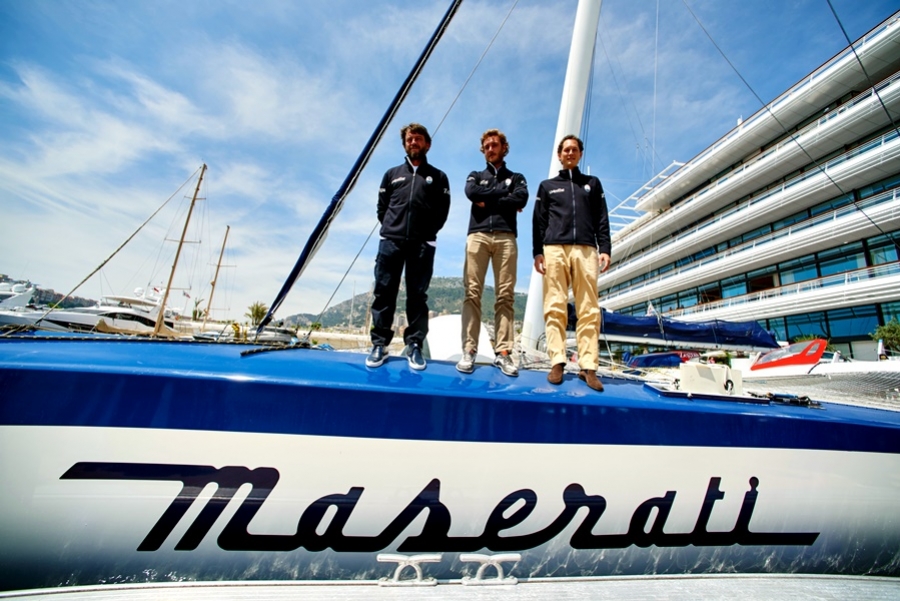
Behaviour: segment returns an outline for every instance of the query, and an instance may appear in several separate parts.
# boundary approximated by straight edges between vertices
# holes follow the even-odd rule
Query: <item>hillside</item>
[[[437,314],[461,314],[464,297],[463,281],[461,277],[434,277],[429,288],[429,308]],[[351,325],[358,328],[364,325],[371,298],[369,294],[359,294],[329,308],[320,320],[323,328],[347,327]],[[486,286],[482,301],[482,319],[486,322],[492,322],[494,318],[494,286]],[[284,318],[285,326],[307,326],[316,321],[317,316],[309,314],[298,314]],[[515,293],[515,312],[518,320],[524,314],[527,294]],[[404,311],[406,295],[402,287],[398,296],[398,311]],[[351,304],[353,313],[353,323],[350,323]]]

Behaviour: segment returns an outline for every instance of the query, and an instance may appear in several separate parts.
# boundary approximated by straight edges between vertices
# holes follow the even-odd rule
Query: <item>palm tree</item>
[[[246,314],[245,317],[249,318],[252,326],[258,326],[268,312],[268,308],[267,305],[259,301],[257,301],[250,305]]]
[[[199,321],[205,317],[206,310],[199,307],[199,305],[206,299],[194,299],[194,307],[192,311],[192,320]]]

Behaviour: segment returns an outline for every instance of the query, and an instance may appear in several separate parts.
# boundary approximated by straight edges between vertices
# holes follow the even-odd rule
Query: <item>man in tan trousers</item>
[[[576,331],[580,377],[592,389],[602,392],[603,386],[596,374],[598,366],[600,315],[597,285],[598,273],[608,270],[611,259],[611,242],[608,213],[602,186],[598,178],[581,173],[578,166],[583,154],[583,142],[575,135],[567,135],[559,144],[557,154],[563,168],[556,177],[543,181],[539,187],[533,215],[533,245],[534,267],[543,277],[544,313],[547,344],[551,367],[547,380],[554,385],[562,384],[566,357],[566,332],[568,291],[571,286],[574,297],[577,318]]]
[[[456,367],[461,373],[472,373],[478,346],[481,323],[481,301],[488,264],[492,264],[495,284],[495,365],[507,376],[518,376],[518,370],[512,357],[514,342],[514,296],[518,255],[516,238],[517,234],[517,214],[527,205],[528,195],[525,177],[506,168],[505,158],[510,149],[506,136],[497,129],[489,129],[481,136],[481,149],[487,163],[485,169],[469,173],[465,188],[466,195],[472,204],[467,238],[464,272],[465,294],[462,315],[462,357]]]

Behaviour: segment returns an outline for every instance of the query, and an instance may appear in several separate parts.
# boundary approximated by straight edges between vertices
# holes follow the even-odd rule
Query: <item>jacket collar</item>
[[[422,167],[428,164],[427,157],[423,158],[420,163],[417,167],[413,166],[408,156],[404,156],[404,163],[411,171]]]
[[[487,168],[490,172],[496,176],[499,173],[506,168],[506,164],[504,160],[500,167],[496,168],[493,164],[488,162],[487,164]]]
[[[581,175],[581,173],[577,166],[571,170],[563,169],[559,172],[561,178],[568,180],[573,180]]]

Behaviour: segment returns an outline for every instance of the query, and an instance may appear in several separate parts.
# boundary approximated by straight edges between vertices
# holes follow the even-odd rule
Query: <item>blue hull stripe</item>
[[[393,357],[381,369],[366,369],[363,355],[300,349],[240,356],[241,346],[188,343],[0,339],[0,425],[113,427],[222,431],[396,439],[517,443],[775,448],[900,453],[900,416],[898,412],[828,404],[818,408],[665,397],[635,382],[605,379],[606,392],[595,394],[573,376],[558,387],[548,385],[543,372],[523,372],[519,378],[508,378],[491,366],[479,366],[473,375],[460,375],[450,363],[431,362],[425,372],[413,372],[402,359]]]

